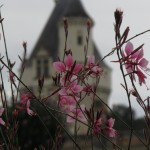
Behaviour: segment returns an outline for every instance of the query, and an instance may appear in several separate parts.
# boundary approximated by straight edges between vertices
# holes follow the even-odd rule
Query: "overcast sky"
[[[124,12],[124,16],[122,28],[122,32],[128,25],[130,28],[130,32],[129,37],[146,30],[150,28],[150,12],[149,5],[150,7],[150,2],[145,0],[141,1],[133,0],[112,0],[114,1],[106,0],[81,0],[85,8],[88,13],[93,19],[95,23],[92,34],[97,46],[99,49],[102,56],[104,56],[111,51],[111,49],[115,46],[113,26],[114,20],[114,12],[116,8],[121,8]],[[29,56],[45,24],[55,5],[54,0],[13,0],[11,1],[1,0],[0,5],[3,4],[2,11],[2,17],[5,17],[4,24],[9,54],[13,62],[17,60],[18,54],[22,54],[23,50],[21,45],[23,41],[27,41],[28,45],[28,54]],[[109,102],[111,106],[114,104],[122,103],[128,105],[126,97],[125,92],[119,84],[123,81],[121,75],[119,71],[119,64],[109,62],[112,60],[116,60],[116,57],[113,55],[105,60],[108,65],[112,68],[112,93]],[[145,43],[144,48],[144,52],[147,59],[150,60],[150,32],[139,37],[132,41],[135,47],[141,45],[139,44]],[[132,104],[136,111],[138,116],[140,116],[143,114],[133,97]],[[144,85],[141,91],[143,98],[146,98],[150,93]],[[0,49],[3,53],[3,45],[1,39],[0,44]],[[148,76],[147,84],[150,88],[150,79]]]

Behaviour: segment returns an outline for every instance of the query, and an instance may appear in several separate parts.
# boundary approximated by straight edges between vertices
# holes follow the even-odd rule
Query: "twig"
[[[125,41],[126,44],[128,42],[139,36],[148,32],[150,32],[150,29],[147,30],[136,35],[132,37]]]

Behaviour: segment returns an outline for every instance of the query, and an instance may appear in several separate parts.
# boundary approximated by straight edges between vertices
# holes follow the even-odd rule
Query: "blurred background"
[[[54,8],[55,4],[55,0],[48,0],[40,1],[42,0],[23,1],[17,0],[9,1],[1,0],[0,5],[2,5],[1,10],[5,32],[6,38],[7,40],[8,52],[12,62],[16,61],[15,71],[18,72],[19,66],[19,62],[18,55],[22,55],[23,51],[22,45],[23,41],[26,41],[28,46],[27,49],[27,56],[29,57],[43,29],[46,23]],[[104,0],[81,0],[82,3],[89,16],[93,19],[94,23],[93,31],[92,32],[92,36],[99,50],[101,55],[104,56],[111,51],[114,46],[115,48],[114,31],[114,11],[118,8],[124,11],[122,27],[122,33],[128,25],[130,28],[129,38],[137,34],[146,30],[150,29],[150,10],[149,8],[150,2],[146,1],[139,1],[138,4],[136,0],[129,1],[131,0],[115,0],[111,1],[107,0],[103,1]],[[123,81],[119,69],[119,64],[110,62],[118,59],[113,55],[105,59],[106,64],[112,69],[112,90],[111,95],[109,99],[109,105],[116,110],[128,109],[128,103],[125,92],[121,85]],[[144,43],[144,54],[146,59],[150,61],[150,34],[149,32],[136,38],[132,42],[136,48],[137,47]],[[144,114],[140,107],[134,98],[132,98],[132,104],[135,118],[143,117]],[[143,99],[147,98],[149,91],[145,85],[141,87],[137,84]],[[4,41],[0,40],[0,50],[2,54],[4,51],[4,46],[3,42]],[[150,86],[149,75],[146,83],[149,89]],[[8,81],[8,75],[5,76],[6,84]],[[9,94],[9,88],[8,90],[8,96]],[[2,34],[0,38],[2,39]],[[122,112],[120,112],[123,116]]]
[[[4,19],[4,25],[7,42],[8,50],[11,57],[12,61],[18,61],[18,55],[23,54],[22,43],[23,41],[27,41],[28,45],[28,49],[27,53],[30,57],[31,52],[45,25],[50,15],[54,8],[55,4],[55,0],[49,0],[39,1],[41,0],[23,1],[17,0],[9,1],[1,0],[0,5],[4,5],[1,8],[2,16]],[[130,28],[129,38],[150,28],[150,16],[149,1],[142,2],[142,1],[137,2],[136,0],[122,0],[124,1],[116,0],[111,1],[93,0],[81,0],[85,9],[94,22],[93,32],[92,35],[99,50],[102,56],[104,56],[112,50],[115,45],[114,36],[114,29],[113,25],[114,21],[114,12],[117,7],[124,11],[124,15],[122,27],[122,32],[128,25]],[[119,85],[122,83],[122,78],[119,69],[119,65],[116,63],[111,63],[110,60],[116,60],[115,54],[109,57],[104,61],[112,68],[112,92],[109,101],[109,105],[120,104],[128,105],[125,92],[123,88]],[[140,45],[140,44],[144,43],[144,50],[145,56],[149,61],[150,55],[149,51],[150,47],[150,43],[149,41],[150,37],[150,33],[147,33],[138,37],[132,41],[135,47]],[[136,113],[136,117],[144,115],[142,111],[134,98],[132,102]],[[143,86],[141,92],[144,99],[148,95],[149,91],[148,92],[146,86]],[[0,46],[2,52],[3,50],[3,43],[1,39]],[[147,81],[147,85],[149,88],[150,84]],[[16,71],[18,71],[18,66],[16,66]],[[6,75],[6,80],[8,80],[7,77]]]

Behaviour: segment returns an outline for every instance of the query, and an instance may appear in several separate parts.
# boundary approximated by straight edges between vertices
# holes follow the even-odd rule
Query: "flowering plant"
[[[18,117],[20,113],[25,111],[32,118],[38,117],[49,136],[48,146],[38,145],[32,148],[38,147],[40,149],[60,149],[63,142],[63,132],[73,143],[73,149],[81,149],[82,145],[80,141],[81,134],[84,133],[85,141],[85,148],[86,146],[86,141],[90,141],[91,149],[94,149],[94,144],[96,140],[103,149],[107,149],[107,145],[102,141],[104,140],[112,144],[114,149],[121,149],[120,145],[117,144],[117,139],[120,135],[119,132],[115,126],[115,121],[118,120],[124,123],[130,132],[129,136],[128,149],[130,149],[133,137],[134,136],[148,149],[150,149],[150,106],[149,102],[150,98],[149,96],[143,100],[138,91],[135,84],[137,76],[140,85],[146,85],[147,74],[149,70],[148,65],[149,61],[144,58],[143,45],[142,45],[135,49],[130,41],[135,37],[128,39],[129,27],[126,28],[122,35],[120,32],[123,16],[123,12],[117,9],[115,12],[115,37],[116,45],[114,49],[107,55],[96,63],[95,56],[88,56],[88,42],[90,30],[90,21],[87,22],[87,33],[88,33],[85,51],[85,59],[83,63],[79,64],[74,60],[72,51],[66,49],[66,44],[65,46],[64,55],[61,61],[59,58],[56,62],[53,62],[53,67],[57,73],[53,78],[56,88],[51,94],[43,98],[37,96],[22,80],[22,76],[24,69],[25,59],[27,44],[25,41],[23,44],[24,52],[24,58],[19,57],[22,62],[21,75],[17,76],[12,67],[16,64],[10,62],[6,47],[6,63],[2,57],[0,61],[2,65],[0,74],[2,87],[1,91],[2,108],[0,108],[0,131],[1,135],[0,144],[3,149],[20,149],[22,148],[19,142],[18,133],[20,124]],[[125,122],[119,116],[115,114],[105,101],[97,94],[97,90],[99,87],[99,82],[105,70],[102,68],[101,63],[104,59],[115,53],[119,60],[111,62],[119,63],[124,82],[122,85],[126,92],[129,105],[130,115],[130,125]],[[144,133],[145,137],[144,141],[137,135],[133,128],[133,117],[130,97],[134,96],[139,104],[145,112],[145,118],[147,127]],[[12,95],[12,110],[9,111],[6,98],[6,93],[2,76],[3,75],[2,70],[4,66],[8,69]],[[31,104],[35,102],[38,105],[56,122],[55,127],[53,126],[52,130],[56,128],[56,132],[53,137],[49,129],[37,109],[38,108]],[[52,107],[48,102],[53,95],[57,99],[56,108]],[[44,85],[44,76],[38,80],[39,86],[39,96]],[[65,44],[67,43],[68,29],[67,19],[64,19],[64,26],[66,38]],[[20,83],[27,89],[28,93],[22,93],[19,87]],[[98,100],[101,103],[102,107],[97,110],[95,105]],[[114,117],[108,117],[106,111],[103,110],[110,110]],[[128,88],[127,78],[129,78],[132,85],[132,89]],[[65,116],[63,122],[60,121],[59,117],[63,115]],[[3,30],[3,19],[0,17],[0,22]],[[5,36],[3,32],[4,40],[6,46]],[[73,127],[73,131],[71,134],[71,125]],[[24,124],[26,124],[25,120]]]

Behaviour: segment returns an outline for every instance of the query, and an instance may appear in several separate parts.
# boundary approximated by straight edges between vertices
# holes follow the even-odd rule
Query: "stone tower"
[[[73,53],[73,57],[79,62],[83,62],[84,58],[84,47],[86,43],[87,29],[87,25],[86,23],[88,19],[92,20],[87,13],[81,4],[80,0],[57,0],[55,7],[42,32],[29,58],[26,62],[26,68],[23,75],[22,79],[25,84],[36,94],[38,90],[38,78],[43,75],[45,76],[45,82],[43,92],[43,96],[48,94],[53,88],[53,82],[50,75],[54,74],[54,70],[52,68],[52,62],[56,61],[58,57],[62,58],[64,51],[65,35],[63,22],[63,18],[66,17],[68,20],[68,36],[67,49],[71,49]],[[104,75],[100,81],[100,85],[98,89],[98,95],[107,103],[111,90],[111,70],[103,61],[101,64],[104,70]],[[94,55],[97,60],[101,60],[101,56],[92,38],[92,36],[90,33],[88,51],[88,55]],[[21,86],[21,89],[24,90],[24,86]],[[97,107],[99,107],[99,103],[97,103]]]

